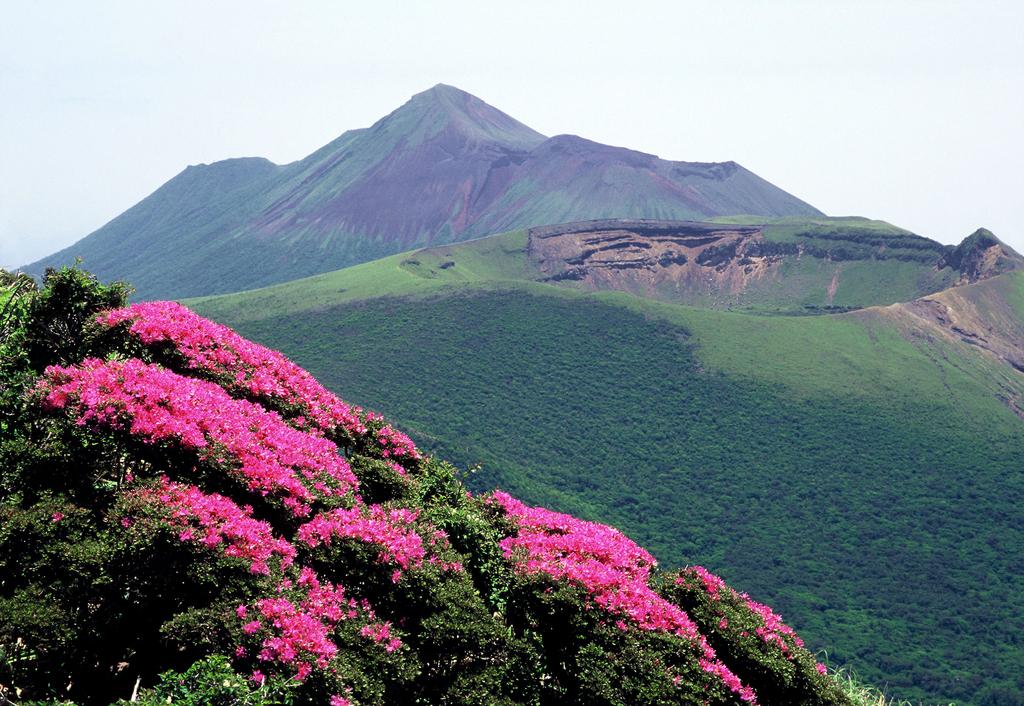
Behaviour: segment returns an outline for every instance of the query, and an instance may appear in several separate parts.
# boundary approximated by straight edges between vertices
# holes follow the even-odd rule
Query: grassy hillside
[[[262,342],[279,347],[337,391],[399,419],[423,446],[478,469],[468,480],[477,490],[499,485],[532,501],[619,525],[646,544],[668,565],[707,562],[741,588],[767,597],[817,646],[829,645],[834,658],[906,698],[965,703],[1015,703],[1024,698],[1024,653],[1012,625],[1024,611],[1020,501],[1024,491],[1024,425],[1003,399],[1024,394],[1024,379],[1003,363],[950,336],[923,334],[888,309],[818,317],[760,316],[684,307],[612,292],[591,294],[535,282],[521,253],[526,234],[515,233],[457,247],[400,256],[277,287],[193,303],[199,310]],[[976,285],[978,298],[1003,297],[1021,312],[1024,278],[1017,273]]]
[[[642,269],[648,279],[614,275],[595,281],[550,276],[536,254],[536,235],[525,229],[486,238],[395,255],[344,270],[341,280],[334,273],[308,278],[296,287],[286,286],[244,293],[238,301],[262,303],[258,316],[265,316],[263,305],[273,312],[302,311],[312,307],[385,296],[407,296],[451,286],[492,286],[498,282],[542,282],[580,291],[625,290],[649,298],[701,307],[769,314],[819,314],[906,301],[950,287],[962,276],[958,269],[936,266],[952,248],[884,223],[860,218],[821,218],[813,219],[783,218],[762,224],[758,244],[740,246],[752,251],[772,251],[773,265],[749,277],[742,272],[746,256],[729,245],[689,251],[691,263],[684,268],[664,267],[649,258]],[[215,306],[229,306],[235,300],[229,295]],[[716,219],[741,223],[754,218]],[[233,316],[247,316],[243,311],[233,311]],[[691,261],[706,258],[703,266]]]

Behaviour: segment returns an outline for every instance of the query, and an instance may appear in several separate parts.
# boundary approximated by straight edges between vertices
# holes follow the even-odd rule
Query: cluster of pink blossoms
[[[428,561],[446,570],[461,570],[460,563],[444,561],[433,551],[449,547],[446,534],[436,528],[424,535],[417,531],[418,511],[364,505],[358,495],[358,481],[338,447],[325,436],[343,432],[342,439],[370,434],[384,462],[404,476],[408,463],[422,458],[409,437],[383,423],[382,417],[346,405],[282,355],[256,345],[170,301],[136,305],[99,316],[109,327],[131,320],[130,330],[144,345],[171,344],[189,363],[220,385],[137,360],[111,361],[87,359],[77,366],[47,368],[35,389],[45,410],[66,413],[81,427],[126,433],[146,444],[165,444],[194,454],[196,462],[219,469],[259,495],[275,497],[296,517],[308,517],[320,500],[347,497],[356,504],[350,509],[324,512],[302,525],[296,536],[311,547],[343,536],[380,546],[379,562],[396,566],[393,580]],[[333,673],[332,659],[339,650],[331,635],[340,622],[359,618],[358,634],[392,652],[403,645],[388,622],[378,622],[369,603],[349,597],[341,585],[319,580],[311,568],[295,566],[296,548],[232,499],[162,477],[157,485],[137,491],[141,500],[156,507],[182,541],[247,561],[253,573],[278,576],[277,594],[237,608],[244,632],[259,640],[255,659],[284,666],[300,681],[317,668]],[[240,396],[280,403],[293,417],[291,426],[278,414]],[[348,706],[348,696],[332,696],[331,706]],[[129,529],[136,519],[124,516],[120,524]],[[237,658],[248,656],[246,646],[238,646]],[[266,677],[257,669],[252,678],[261,681]]]
[[[37,388],[46,409],[69,411],[79,426],[124,431],[146,443],[166,442],[197,453],[197,460],[227,465],[226,471],[242,479],[251,491],[277,495],[296,516],[308,515],[318,493],[323,496],[354,495],[358,481],[334,444],[320,435],[303,432],[284,423],[280,416],[248,401],[234,399],[219,386],[134,360],[108,362],[89,358],[77,367],[49,367]],[[359,616],[370,621],[358,631],[391,653],[402,645],[387,622],[377,622],[368,603],[348,597],[341,586],[319,581],[310,568],[303,567],[298,581],[306,596],[296,602],[282,595],[259,600],[254,606],[256,615],[245,624],[246,633],[264,632],[257,659],[293,667],[296,679],[305,679],[314,668],[327,669],[338,648],[330,636],[338,622]],[[195,543],[250,562],[251,572],[269,575],[271,558],[277,556],[280,570],[293,564],[296,550],[288,541],[274,536],[271,527],[228,498],[163,478],[158,487],[141,491],[143,498],[158,503],[183,542]],[[381,546],[381,561],[395,563],[401,570],[422,566],[426,553],[423,540],[413,527],[419,516],[415,511],[363,506],[355,495],[356,507],[317,517],[302,527],[299,537],[311,545],[341,535]],[[282,593],[292,586],[288,579],[281,580]],[[402,445],[402,436],[392,436],[392,445]],[[238,616],[245,618],[248,609],[241,605]],[[131,527],[131,518],[123,518],[124,527]]]
[[[505,556],[516,563],[520,571],[530,574],[542,574],[580,584],[592,597],[594,602],[610,613],[631,620],[638,629],[673,633],[697,643],[703,654],[699,664],[704,671],[717,677],[745,702],[756,704],[756,694],[722,663],[685,611],[661,597],[649,585],[650,573],[655,564],[653,557],[616,529],[538,507],[529,507],[502,491],[495,491],[491,497],[518,524],[518,533],[500,542]],[[616,624],[622,629],[628,629],[629,624],[621,619]]]
[[[702,566],[693,566],[690,570],[699,577],[704,585],[706,591],[713,600],[718,600],[720,591],[729,589],[725,581]],[[678,584],[681,579],[677,579]]]
[[[804,647],[803,641],[792,628],[782,622],[781,616],[777,615],[768,606],[752,600],[746,593],[740,595],[751,610],[762,618],[764,625],[755,629],[756,634],[766,642],[777,644],[783,652],[788,654],[789,646],[783,637],[788,637],[798,647]]]
[[[78,367],[48,367],[37,389],[43,394],[44,408],[70,410],[79,425],[122,430],[147,443],[172,442],[187,450],[196,452],[201,460],[227,463],[234,474],[256,493],[277,495],[296,516],[307,515],[316,496],[343,496],[355,490],[358,481],[334,444],[325,438],[300,431],[284,423],[278,415],[250,402],[233,398],[217,385],[179,375],[156,365],[148,365],[136,359],[110,362],[87,358]]]
[[[298,411],[300,423],[309,422],[323,432],[334,434],[340,432],[353,439],[361,438],[370,432],[365,422],[383,422],[381,417],[349,405],[324,388],[310,373],[293,363],[280,353],[245,339],[229,328],[199,316],[179,303],[168,301],[138,303],[100,314],[96,321],[110,328],[129,321],[128,332],[145,345],[170,345],[185,359],[190,368],[212,374],[230,391],[238,394],[277,401]],[[374,434],[385,458],[410,461],[418,460],[421,456],[409,436],[384,424]]]
[[[777,646],[786,658],[792,658],[790,642],[798,648],[804,647],[804,642],[791,627],[785,624],[780,616],[772,611],[770,607],[755,601],[746,593],[739,593],[726,585],[725,581],[701,566],[692,566],[689,570],[700,578],[711,600],[717,601],[721,599],[720,593],[724,591],[732,598],[742,600],[750,610],[761,618],[763,625],[755,628],[755,634],[767,644]],[[819,662],[816,666],[817,671],[822,674],[827,673],[827,668]],[[720,627],[724,628],[729,625],[723,617]],[[676,583],[683,583],[682,577],[676,579]]]
[[[262,662],[274,662],[294,668],[294,677],[302,682],[314,669],[329,670],[331,659],[337,654],[338,648],[331,638],[331,633],[340,622],[358,618],[370,621],[359,630],[361,635],[383,646],[390,653],[402,646],[401,640],[390,635],[390,622],[377,623],[374,613],[367,602],[349,597],[342,586],[320,580],[310,568],[304,566],[299,575],[298,586],[304,595],[296,601],[284,596],[261,599],[255,603],[253,612],[244,604],[235,610],[239,618],[245,621],[243,632],[250,635],[262,634],[262,639],[257,657]],[[289,580],[284,580],[279,588],[282,592],[294,588]],[[245,648],[239,648],[237,656],[245,656]],[[260,681],[261,673],[256,672],[253,678]]]
[[[381,454],[385,459],[414,460],[419,460],[422,456],[410,438],[404,433],[388,425],[383,423],[383,416],[373,412],[368,412],[365,416],[367,421],[380,425],[374,438],[381,448]],[[403,468],[392,461],[392,467],[397,470]]]
[[[381,550],[378,560],[382,563],[389,563],[398,567],[392,576],[393,581],[398,582],[402,571],[421,566],[426,556],[423,539],[414,529],[414,524],[418,518],[418,511],[402,508],[386,509],[378,504],[344,509],[338,509],[318,515],[297,529],[297,539],[312,547],[322,544],[330,544],[333,538],[351,538],[379,546]]]
[[[252,518],[252,507],[241,507],[228,498],[218,494],[205,494],[196,487],[173,482],[163,477],[158,488],[145,488],[140,494],[143,500],[148,500],[168,513],[168,523],[180,530],[179,539],[184,542],[197,542],[207,547],[220,549],[225,556],[241,558],[250,562],[250,571],[264,575],[270,574],[269,560],[275,555],[280,559],[280,568],[286,568],[294,562],[296,552],[293,546],[285,540],[274,536],[269,523]]]

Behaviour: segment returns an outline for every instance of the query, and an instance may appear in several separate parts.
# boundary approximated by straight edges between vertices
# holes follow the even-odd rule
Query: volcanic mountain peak
[[[242,160],[188,169],[149,197],[75,245],[26,267],[33,274],[80,258],[103,278],[131,280],[142,297],[178,297],[237,291],[307,276],[419,247],[455,242],[519,228],[599,218],[654,218],[701,220],[721,215],[821,216],[816,209],[732,162],[711,164],[667,161],[650,154],[604,145],[569,134],[548,138],[467,92],[441,83],[419,94],[368,128],[349,131],[302,160],[281,167],[262,160]]]
[[[445,131],[451,131],[473,143],[483,144],[492,143],[511,150],[529,150],[545,140],[545,136],[471,94],[455,87],[444,84],[438,84],[433,87],[415,95],[399,108],[376,123],[370,130],[379,130],[396,127],[420,133],[425,140]]]

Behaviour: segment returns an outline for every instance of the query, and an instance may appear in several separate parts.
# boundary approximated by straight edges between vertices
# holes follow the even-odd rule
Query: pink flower
[[[685,611],[660,596],[648,584],[655,559],[616,529],[538,507],[530,507],[501,491],[494,491],[489,501],[503,508],[518,525],[518,533],[501,541],[500,546],[519,572],[527,574],[545,574],[557,580],[563,579],[582,587],[589,593],[596,605],[619,618],[615,624],[624,631],[634,625],[637,629],[672,633],[692,641],[702,649],[705,656],[700,665],[706,672],[713,675],[746,702],[756,703],[756,694],[747,687],[720,661]]]
[[[718,600],[718,592],[726,587],[725,581],[713,574],[701,566],[695,566],[691,569],[697,574],[704,584],[705,588],[709,595],[714,600]]]
[[[685,571],[700,579],[711,600],[719,601],[723,593],[736,600],[743,601],[748,609],[761,619],[762,625],[755,628],[754,632],[764,643],[777,647],[784,657],[793,658],[791,646],[803,647],[804,643],[794,630],[783,622],[780,616],[774,613],[770,607],[752,600],[746,593],[741,594],[726,585],[722,579],[700,566],[688,567]],[[718,626],[723,629],[728,628],[728,621],[723,617]],[[675,579],[677,585],[687,582],[682,575]],[[739,634],[744,637],[748,636],[748,631],[743,631]]]
[[[251,572],[266,575],[270,571],[268,561],[276,556],[282,568],[289,566],[294,562],[295,550],[289,542],[273,535],[272,528],[267,522],[253,519],[251,507],[240,507],[227,497],[217,494],[205,494],[196,487],[173,482],[163,476],[157,489],[146,489],[137,493],[140,498],[158,508],[172,526],[180,530],[178,537],[183,543],[198,540],[205,547],[216,550],[229,557],[236,557],[249,562]]]
[[[317,496],[343,496],[355,491],[358,481],[335,444],[319,436],[299,431],[285,424],[281,417],[251,402],[233,399],[218,385],[185,377],[135,359],[109,362],[88,358],[77,367],[49,367],[37,387],[46,410],[67,410],[78,423],[99,429],[125,432],[145,444],[168,443],[195,454],[198,460],[223,468],[255,494],[276,496],[297,516],[307,515]]]
[[[339,650],[331,636],[336,624],[361,616],[369,622],[361,628],[360,633],[378,641],[390,639],[390,623],[376,623],[374,614],[368,603],[356,600],[348,596],[342,586],[323,581],[308,567],[302,567],[299,573],[300,577],[295,591],[257,601],[254,607],[259,617],[243,626],[243,632],[252,635],[261,632],[261,641],[257,658],[262,661],[286,666],[297,680],[303,680],[315,669],[331,671],[331,661]],[[245,619],[241,611],[238,617]]]
[[[426,533],[426,541],[416,528],[419,517],[418,511],[401,508],[387,509],[380,505],[358,506],[348,509],[337,509],[318,515],[300,527],[296,534],[297,539],[311,547],[328,544],[337,539],[352,539],[380,547],[378,562],[395,566],[390,579],[397,584],[403,571],[420,567],[427,558],[428,549],[444,548],[448,547],[448,536],[443,532],[436,529]],[[447,562],[430,555],[429,562],[446,571],[462,571],[460,562]]]
[[[64,519],[65,515],[61,512],[54,512],[51,517],[52,522],[56,523]]]
[[[125,308],[109,311],[97,316],[97,322],[110,328],[128,322],[127,332],[141,342],[155,349],[168,344],[184,358],[189,369],[211,376],[236,396],[264,399],[294,410],[293,423],[300,428],[314,427],[325,433],[353,439],[370,438],[378,444],[384,457],[407,462],[417,462],[422,456],[408,436],[384,424],[379,414],[367,413],[342,401],[319,384],[308,372],[291,362],[282,354],[247,340],[228,328],[203,318],[176,302],[157,301],[137,303]],[[371,430],[368,424],[378,428]]]

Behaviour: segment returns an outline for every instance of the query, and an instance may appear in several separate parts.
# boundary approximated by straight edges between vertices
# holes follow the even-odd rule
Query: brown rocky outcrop
[[[576,281],[589,288],[640,292],[654,295],[671,289],[711,295],[718,293],[734,295],[743,291],[751,280],[770,276],[785,254],[799,252],[795,245],[766,242],[760,225],[730,225],[685,221],[663,221],[636,219],[609,219],[540,227],[529,230],[528,256],[548,281]]]

